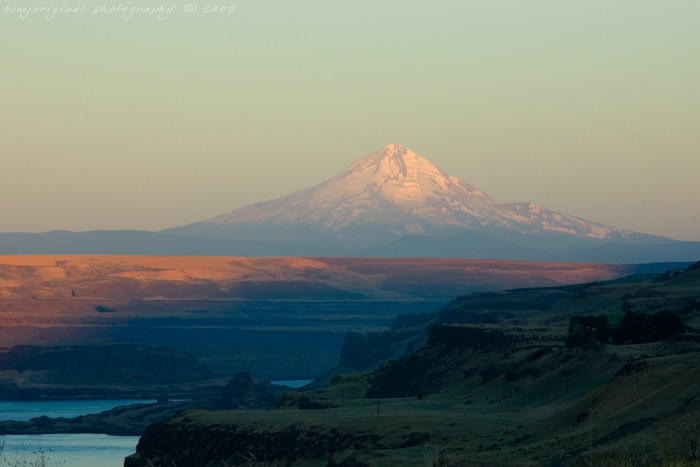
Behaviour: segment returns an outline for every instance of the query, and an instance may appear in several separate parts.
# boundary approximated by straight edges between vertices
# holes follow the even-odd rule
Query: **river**
[[[125,457],[135,452],[139,437],[133,436],[113,436],[102,434],[49,434],[45,435],[0,435],[0,445],[4,446],[0,458],[0,465],[35,467],[36,466],[55,467],[122,467]],[[155,400],[82,400],[78,401],[0,401],[0,420],[26,421],[41,416],[70,418],[105,411],[120,405],[155,402]],[[292,387],[299,387],[312,382],[308,380],[295,380],[293,381],[277,381],[273,383]]]
[[[0,436],[0,443],[4,444],[3,454],[5,463],[0,461],[0,465],[15,465],[31,467],[38,466],[55,467],[59,466],[70,467],[123,467],[124,458],[135,452],[139,437],[133,436],[113,436],[101,434],[49,434],[45,435],[6,435]]]
[[[57,466],[74,467],[122,467],[124,458],[134,452],[139,438],[135,436],[113,436],[102,434],[48,434],[46,435],[1,435],[0,439],[3,449],[0,459],[0,465],[39,466],[53,467]],[[105,411],[120,405],[155,402],[155,400],[73,400],[69,401],[0,401],[0,420],[26,421],[41,416],[70,418]]]
[[[43,416],[54,418],[62,417],[67,418],[72,418],[83,415],[99,413],[113,408],[120,405],[125,405],[137,403],[152,403],[156,400],[70,400],[68,401],[0,401],[0,420],[28,421],[33,418]]]

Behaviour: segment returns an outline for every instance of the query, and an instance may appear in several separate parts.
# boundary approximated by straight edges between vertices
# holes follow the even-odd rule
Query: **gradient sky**
[[[641,232],[700,242],[700,3],[696,0],[655,1],[561,0],[496,1],[448,0],[437,2],[402,0],[222,0],[24,1],[0,1],[0,231],[124,229],[156,230],[202,220],[325,181],[356,159],[389,143],[400,143],[500,201],[528,201],[594,221]],[[136,12],[127,20],[122,13],[95,13],[95,8],[154,6],[175,7],[165,19]],[[78,13],[33,13],[22,19],[17,7],[28,6],[85,7]],[[207,6],[236,6],[232,15],[204,13]]]

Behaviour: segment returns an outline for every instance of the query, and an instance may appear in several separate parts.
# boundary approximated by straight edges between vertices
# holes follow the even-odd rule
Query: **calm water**
[[[282,380],[278,381],[273,381],[270,383],[277,385],[285,386],[293,388],[298,388],[310,383],[314,381],[312,380]]]
[[[47,435],[0,435],[0,442],[4,447],[0,461],[0,465],[24,465],[35,463],[43,456],[48,458],[47,467],[63,466],[68,467],[122,467],[124,458],[135,452],[139,437],[129,436],[113,436],[101,434],[51,434]],[[89,400],[87,401],[0,401],[0,420],[10,420],[25,421],[44,415],[51,417],[63,417],[70,418],[105,411],[120,405],[154,402],[156,400]]]
[[[101,434],[50,434],[48,435],[6,435],[0,436],[0,443],[4,443],[4,448],[2,454],[10,465],[29,465],[43,456],[48,458],[47,467],[63,466],[68,467],[123,467],[124,458],[135,452],[139,437],[127,436],[112,436]],[[4,465],[1,459],[0,465]]]
[[[41,456],[48,457],[47,467],[63,466],[68,467],[122,467],[124,458],[135,452],[139,437],[127,436],[113,436],[101,434],[51,434],[47,435],[0,435],[0,444],[5,446],[0,457],[0,467],[7,460],[9,465],[27,465],[38,460]],[[88,400],[86,401],[0,401],[0,420],[10,420],[25,421],[41,416],[70,418],[105,411],[120,405],[156,402],[155,400]],[[313,380],[285,380],[272,383],[294,388],[301,387]]]
[[[136,403],[148,403],[157,402],[154,400],[80,400],[78,401],[0,401],[0,420],[28,421],[33,418],[43,416],[43,415],[54,418],[60,417],[71,418],[83,415],[98,413],[108,410],[120,405],[126,405]]]

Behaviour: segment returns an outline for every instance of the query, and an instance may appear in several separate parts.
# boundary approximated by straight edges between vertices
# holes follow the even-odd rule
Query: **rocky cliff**
[[[214,381],[219,377],[191,356],[178,351],[137,344],[121,344],[105,343],[89,345],[43,346],[22,345],[0,349],[0,399],[37,399],[110,398],[137,397],[154,398],[163,395],[180,398],[204,397],[220,383]]]
[[[223,389],[221,397],[215,400],[211,403],[209,408],[219,410],[269,408],[277,406],[284,391],[284,388],[267,383],[253,380],[248,372],[241,372],[231,379]]]

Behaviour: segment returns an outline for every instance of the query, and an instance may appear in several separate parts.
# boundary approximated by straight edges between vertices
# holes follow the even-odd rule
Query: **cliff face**
[[[344,450],[365,451],[410,445],[410,441],[402,440],[399,446],[393,445],[378,432],[355,432],[344,427],[341,423],[328,421],[322,425],[308,426],[303,423],[291,423],[279,425],[270,431],[252,429],[246,423],[236,424],[232,417],[227,421],[219,419],[212,423],[210,414],[196,411],[184,413],[173,419],[152,425],[138,443],[137,452],[125,459],[124,467],[178,466],[205,467],[216,465],[306,465],[311,459],[323,459],[333,466],[333,454]]]
[[[340,356],[339,366],[357,369],[365,368],[367,366],[372,363],[370,359],[370,355],[372,352],[368,342],[367,336],[356,332],[350,332],[346,334]]]
[[[92,384],[98,382],[111,382],[149,384],[177,383],[210,379],[217,376],[191,356],[175,351],[142,345],[118,344],[103,344],[105,345],[45,346],[22,345],[0,350],[0,371],[14,370],[20,373],[27,371],[43,371],[50,372],[57,383],[67,383],[86,382]]]
[[[391,325],[391,330],[382,333],[362,334],[355,332],[347,332],[342,348],[338,368],[349,368],[359,371],[369,371],[375,369],[382,363],[395,358],[399,358],[413,353],[424,345],[427,339],[429,326],[441,317],[439,313],[424,313],[420,314],[398,314]]]
[[[213,402],[211,409],[250,409],[275,407],[279,402],[283,391],[280,387],[253,381],[248,372],[243,372],[238,374],[231,380],[227,384],[223,389],[221,397]]]
[[[343,369],[351,368],[357,371],[369,371],[392,359],[404,357],[416,351],[430,340],[429,345],[454,345],[462,348],[487,349],[507,345],[513,341],[498,330],[488,331],[478,329],[477,325],[497,322],[525,313],[541,312],[549,309],[572,295],[573,292],[558,288],[549,289],[528,289],[481,293],[474,293],[454,299],[438,312],[415,314],[399,314],[392,323],[391,331],[364,335],[353,331],[346,335],[338,368]],[[471,327],[449,326],[451,325],[475,325]]]

